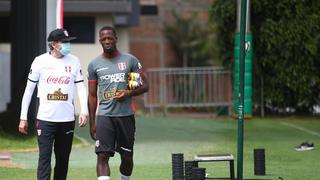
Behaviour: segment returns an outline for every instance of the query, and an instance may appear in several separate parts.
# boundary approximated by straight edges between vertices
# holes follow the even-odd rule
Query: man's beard
[[[116,46],[114,46],[110,48],[104,48],[104,52],[108,54],[111,54],[115,52],[116,48]]]

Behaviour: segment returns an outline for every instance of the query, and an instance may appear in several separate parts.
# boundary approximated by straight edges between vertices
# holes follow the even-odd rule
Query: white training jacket
[[[27,120],[27,115],[32,95],[36,85],[37,85],[38,89],[37,97],[39,98],[39,105],[37,119],[52,122],[67,122],[75,120],[75,112],[73,100],[75,85],[77,89],[80,102],[81,114],[88,115],[87,104],[87,94],[85,86],[84,87],[83,77],[79,60],[77,57],[70,54],[60,58],[55,58],[49,53],[45,53],[35,58],[31,66],[26,87],[25,90],[22,101],[20,119]]]

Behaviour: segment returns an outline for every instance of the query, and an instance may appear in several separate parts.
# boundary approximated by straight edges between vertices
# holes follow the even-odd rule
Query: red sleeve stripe
[[[89,83],[97,83],[97,80],[88,80]]]
[[[133,99],[134,98],[130,97],[131,104],[131,108],[134,114],[136,111],[134,104]]]

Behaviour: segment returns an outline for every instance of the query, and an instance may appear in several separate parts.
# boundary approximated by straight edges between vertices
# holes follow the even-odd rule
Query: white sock
[[[110,180],[110,177],[108,176],[100,176],[99,175],[98,180]]]
[[[120,176],[120,180],[130,180],[130,176],[126,176],[122,174]]]

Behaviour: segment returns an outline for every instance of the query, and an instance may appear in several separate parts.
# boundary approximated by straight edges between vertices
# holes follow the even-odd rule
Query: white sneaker
[[[304,151],[313,150],[314,148],[314,144],[313,143],[309,144],[306,140],[306,142],[304,142],[297,146],[295,148],[296,151]]]

